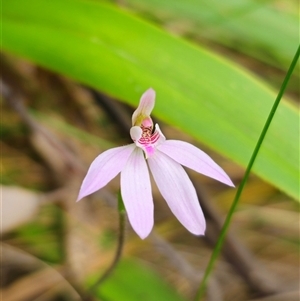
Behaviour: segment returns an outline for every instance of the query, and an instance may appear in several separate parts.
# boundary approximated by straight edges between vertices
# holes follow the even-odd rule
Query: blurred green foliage
[[[298,31],[299,17],[297,14],[298,2],[294,1],[283,2],[277,1],[235,0],[220,1],[216,0],[179,0],[175,1],[167,0],[126,0],[125,3],[132,9],[143,12],[145,16],[151,16],[166,25],[187,35],[192,35],[193,38],[199,38],[223,45],[232,49],[237,52],[246,54],[282,70],[286,71],[290,63],[299,42],[299,29]]]
[[[30,60],[36,64],[69,77],[129,104],[135,107],[141,94],[151,86],[157,91],[157,102],[154,112],[156,117],[187,133],[216,151],[245,167],[277,93],[265,82],[223,56],[203,47],[199,43],[222,45],[231,48],[237,55],[249,55],[270,67],[285,71],[298,45],[298,20],[292,9],[284,9],[285,3],[277,1],[260,1],[248,0],[236,1],[180,0],[176,1],[164,0],[159,1],[133,0],[122,1],[122,7],[115,1],[56,0],[7,0],[2,3],[2,47],[4,51]],[[299,115],[294,105],[286,99],[280,106],[254,168],[254,173],[296,199],[299,192],[298,172],[299,162]],[[137,260],[124,260],[99,291],[99,296],[104,300],[183,300],[166,285],[156,273]],[[43,208],[37,220],[9,234],[8,240],[12,237],[14,243],[47,262],[61,264],[65,259],[63,237],[63,212],[51,205]],[[54,118],[43,113],[31,111],[36,119],[67,136],[88,145],[105,149],[113,146],[114,142],[100,139],[95,135],[81,130],[59,118]],[[10,184],[18,181],[20,176],[31,171],[25,182],[35,176],[31,162],[19,164],[13,175],[8,173],[2,180]],[[1,129],[3,139],[25,140],[23,136],[19,139],[15,133],[24,134],[24,128],[5,125]],[[156,22],[178,34],[182,32],[190,41],[177,37],[151,24],[149,20]],[[104,250],[112,248],[111,238],[108,231],[99,241]],[[248,198],[259,200],[256,189],[248,193]],[[266,208],[264,218],[268,224],[271,210]],[[270,226],[271,237],[279,219]],[[257,216],[255,207],[253,217],[248,222],[252,224]],[[127,11],[124,7],[139,13],[139,17]],[[249,233],[241,227],[240,231],[247,238]],[[49,172],[35,175],[39,179]],[[43,182],[35,187],[45,187]],[[257,238],[258,227],[253,235]],[[89,280],[92,284],[97,275]],[[20,162],[16,154],[14,161]],[[288,232],[294,226],[289,224]],[[282,238],[288,237],[284,231]],[[24,153],[24,142],[21,148]]]
[[[62,233],[64,227],[63,222],[64,224],[63,212],[58,208],[51,205],[43,207],[36,218],[31,222],[17,229],[9,235],[12,237],[18,237],[12,242],[15,244],[27,251],[27,252],[48,263],[56,264],[64,262],[63,236]]]
[[[185,300],[167,285],[152,268],[144,263],[131,259],[123,259],[118,265],[111,276],[104,282],[98,290],[98,295],[101,300],[120,301],[118,300],[127,301],[139,300],[148,301],[164,301],[168,300],[177,301],[181,301]],[[92,283],[97,280],[95,278]]]
[[[205,144],[243,166],[247,164],[258,137],[275,97],[274,93],[264,84],[231,62],[207,51],[199,46],[195,47],[136,18],[118,7],[102,3],[81,0],[47,1],[30,0],[26,1],[13,0],[3,3],[3,18],[2,43],[5,50],[26,57],[41,65],[71,77],[131,104],[136,104],[140,94],[150,86],[157,91],[157,103],[154,113],[157,117],[183,130]],[[275,117],[254,168],[258,175],[295,198],[298,196],[298,114],[295,107],[283,101]]]

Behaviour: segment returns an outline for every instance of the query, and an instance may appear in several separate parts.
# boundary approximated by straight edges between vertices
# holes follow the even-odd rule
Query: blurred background
[[[3,0],[1,17],[3,33],[1,56],[1,218],[1,300],[15,301],[82,300],[82,296],[111,263],[117,246],[118,232],[117,193],[119,189],[119,176],[101,190],[75,204],[80,186],[89,165],[98,154],[109,148],[130,143],[131,116],[143,92],[151,85],[157,92],[158,98],[154,116],[166,137],[191,142],[206,152],[226,171],[238,187],[264,121],[280,87],[299,42],[299,1],[253,0],[226,1],[188,0],[138,0],[104,1],[67,0],[50,2],[30,0],[25,4],[17,0]],[[205,300],[299,301],[299,125],[299,64],[289,83],[278,121],[270,135],[263,158],[249,179],[236,212],[223,250],[208,284]],[[155,227],[147,239],[141,240],[127,223],[122,260],[112,274],[89,300],[118,301],[174,301],[193,300],[223,223],[236,191],[204,176],[188,171],[197,191],[200,203],[207,219],[207,231],[204,237],[193,236],[174,217],[154,184],[152,185],[155,205]],[[197,56],[206,68],[198,69]],[[242,122],[248,114],[249,124]],[[220,119],[210,120],[215,113]],[[80,39],[89,33],[89,40]],[[241,122],[232,125],[236,117]]]

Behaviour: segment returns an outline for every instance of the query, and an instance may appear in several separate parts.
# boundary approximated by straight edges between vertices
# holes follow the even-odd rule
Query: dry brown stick
[[[131,121],[129,117],[129,108],[124,105],[102,94],[101,94],[93,89],[89,89],[92,95],[95,99],[97,104],[103,108],[106,112],[118,126],[120,131],[126,136],[127,135],[129,140],[129,130],[131,126]]]
[[[24,251],[5,243],[1,243],[1,265],[5,267],[5,264],[19,264],[26,269],[34,269],[39,270],[32,275],[23,277],[2,290],[2,296],[3,300],[17,301],[21,301],[25,299],[31,299],[41,294],[46,290],[52,287],[63,284],[73,296],[74,300],[81,300],[83,295],[83,294],[79,288],[75,286],[67,280],[67,272],[65,268],[61,267],[54,267],[47,264],[38,258]]]
[[[149,238],[150,238],[154,246],[160,253],[164,254],[166,259],[191,283],[192,283],[194,287],[197,286],[200,280],[203,275],[203,272],[197,270],[168,242],[166,240],[153,230]],[[223,299],[222,293],[218,283],[212,276],[208,284],[207,300],[216,301],[222,301]]]
[[[282,290],[277,279],[267,271],[267,270],[260,261],[255,258],[252,254],[232,232],[228,232],[225,244],[223,248],[222,253],[225,258],[244,279],[251,289],[258,295],[263,296],[274,294],[279,292]],[[194,183],[200,203],[206,217],[209,221],[205,238],[211,245],[215,244],[218,238],[223,223],[223,219],[220,214],[204,191],[200,184],[194,182]]]
[[[84,210],[88,205],[88,203],[82,203],[80,207],[75,205],[76,195],[79,184],[78,178],[82,178],[85,168],[78,159],[55,135],[45,128],[38,122],[31,115],[23,104],[24,102],[22,98],[5,83],[1,79],[1,92],[3,97],[7,102],[19,115],[31,131],[31,140],[33,148],[41,155],[51,168],[54,176],[59,175],[59,184],[63,187],[55,192],[53,196],[61,198],[58,202],[69,214],[77,216],[79,221],[83,215]],[[75,288],[76,286],[78,292],[83,291],[79,284],[78,277],[74,273],[73,265],[69,261],[70,256],[67,256],[68,260],[66,266],[68,270],[67,279]],[[69,234],[64,238],[64,244],[69,245],[70,237],[76,235],[76,229],[68,223],[69,227],[69,231],[64,232]],[[86,301],[93,301],[93,296],[82,294],[81,300]],[[66,247],[72,252],[73,248]]]
[[[284,292],[261,298],[257,299],[252,299],[248,301],[299,301],[300,299],[300,291],[298,290],[296,291],[292,291]]]
[[[31,116],[27,110],[24,105],[24,101],[21,96],[19,96],[17,92],[12,90],[9,85],[0,78],[0,89],[2,96],[7,102],[19,115],[22,119],[24,123],[28,126],[32,133],[32,139],[39,144],[34,147],[40,148],[42,144],[43,149],[38,149],[43,157],[49,164],[53,169],[60,173],[69,170],[75,171],[84,169],[84,165],[80,164],[76,157],[51,133]],[[53,158],[54,156],[48,153],[52,151],[58,154],[57,158]],[[46,141],[47,145],[43,145],[42,141]],[[55,162],[62,162],[58,166]],[[62,168],[66,170],[59,170]]]

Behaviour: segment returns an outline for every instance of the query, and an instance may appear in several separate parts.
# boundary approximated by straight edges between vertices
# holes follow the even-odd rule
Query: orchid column
[[[153,228],[153,200],[149,172],[149,168],[162,195],[177,218],[190,232],[196,235],[204,235],[206,224],[195,190],[187,174],[181,165],[185,166],[230,186],[234,186],[227,174],[205,153],[191,144],[176,140],[166,140],[158,125],[154,126],[150,115],[155,105],[155,93],[154,89],[148,89],[142,96],[138,107],[132,117],[132,127],[129,132],[134,143],[108,150],[99,155],[92,163],[84,179],[79,193],[78,200],[102,188],[110,181],[121,172],[121,193],[129,220],[133,229],[143,239],[147,237]]]

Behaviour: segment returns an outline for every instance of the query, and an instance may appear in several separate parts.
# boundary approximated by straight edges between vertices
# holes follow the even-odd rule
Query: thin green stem
[[[96,293],[96,289],[109,277],[116,267],[121,258],[123,248],[124,244],[125,224],[125,217],[126,213],[123,202],[120,192],[118,194],[118,202],[119,222],[119,230],[118,243],[115,255],[113,260],[109,267],[107,269],[101,276],[92,286],[88,291],[95,294]]]
[[[231,220],[240,198],[241,194],[249,176],[252,167],[254,163],[272,120],[275,113],[285,90],[289,81],[293,71],[299,58],[300,52],[300,45],[297,50],[283,82],[265,124],[256,145],[247,167],[243,178],[238,188],[234,199],[230,209],[226,218],[219,237],[210,259],[210,260],[206,269],[201,283],[196,295],[195,300],[196,301],[200,300],[203,296],[205,292],[208,279],[213,269],[215,263],[218,257],[224,242]]]

